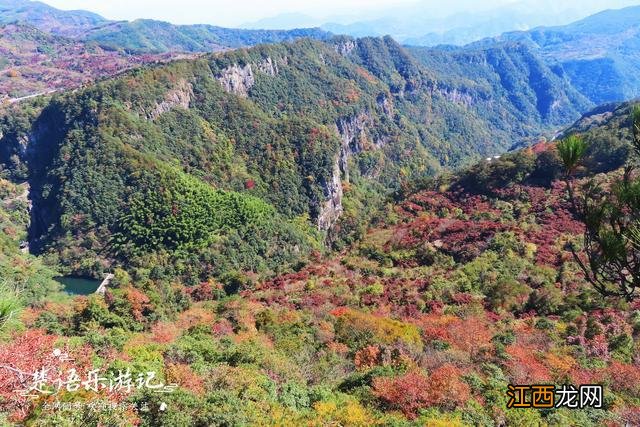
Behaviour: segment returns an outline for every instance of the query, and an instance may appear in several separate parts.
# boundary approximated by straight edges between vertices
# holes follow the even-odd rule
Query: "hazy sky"
[[[439,0],[324,0],[319,1],[301,0],[247,0],[225,1],[215,0],[211,1],[201,0],[42,0],[43,2],[64,10],[77,9],[89,10],[110,19],[129,20],[143,17],[163,20],[179,24],[206,23],[227,26],[235,26],[284,13],[302,13],[317,18],[324,18],[340,15],[352,15],[355,21],[379,10],[405,6],[417,3],[425,3],[425,7],[432,7],[434,12],[439,11],[455,2],[460,7],[473,8],[479,3],[485,7],[489,4],[496,5],[512,3],[517,0],[450,0],[446,2]]]
[[[557,7],[580,8],[589,13],[607,8],[614,8],[632,4],[639,4],[640,0],[558,0],[553,2],[530,0],[351,0],[230,0],[221,1],[191,0],[41,0],[60,9],[81,9],[93,11],[109,19],[132,20],[138,18],[147,18],[163,20],[178,24],[204,23],[225,26],[236,26],[285,13],[302,13],[318,19],[333,18],[342,15],[349,15],[351,22],[378,16],[386,16],[379,11],[405,7],[415,4],[420,4],[420,9],[433,10],[433,16],[442,16],[463,10],[473,12],[479,9],[486,9],[510,3],[526,3],[530,8],[544,9],[550,3]]]

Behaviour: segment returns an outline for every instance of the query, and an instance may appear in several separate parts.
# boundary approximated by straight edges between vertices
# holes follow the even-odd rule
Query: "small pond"
[[[98,288],[102,280],[97,280],[88,278],[68,276],[66,277],[59,277],[55,278],[56,281],[62,284],[63,290],[68,293],[74,295],[89,295],[95,292]]]

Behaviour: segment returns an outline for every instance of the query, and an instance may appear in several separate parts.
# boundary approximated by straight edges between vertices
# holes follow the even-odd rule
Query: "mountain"
[[[527,30],[543,25],[564,25],[607,8],[620,8],[638,3],[633,0],[602,1],[596,0],[582,2],[581,7],[569,6],[562,2],[556,2],[551,0],[499,2],[472,2],[456,0],[437,5],[432,2],[422,1],[381,11],[374,17],[348,22],[322,24],[321,27],[336,34],[347,34],[357,37],[390,35],[402,43],[411,45],[430,46],[441,44],[463,45],[488,37],[494,37],[508,31]]]
[[[80,37],[85,31],[107,22],[107,20],[96,14],[85,11],[63,11],[52,7],[38,1],[18,0],[0,0],[0,24],[6,24],[20,22],[27,23],[44,31],[59,35]]]
[[[533,135],[537,136],[535,130],[541,122],[547,127],[562,126],[594,105],[573,88],[566,77],[558,74],[544,62],[534,49],[525,44],[504,42],[492,44],[486,47],[471,46],[467,47],[431,48],[410,47],[406,49],[416,58],[434,75],[438,89],[449,97],[473,109],[486,121],[491,123],[494,137],[516,138],[520,139]],[[501,124],[501,118],[510,117]]]
[[[320,19],[301,13],[284,13],[273,17],[265,18],[252,22],[240,25],[240,28],[253,29],[286,29],[305,28],[318,27],[323,23]]]
[[[638,105],[637,101],[620,103],[613,103],[602,105],[586,113],[577,121],[563,132],[559,137],[563,137],[573,134],[579,134],[588,144],[587,159],[582,163],[586,170],[582,173],[593,173],[606,172],[623,166],[630,156],[633,138],[631,114],[633,107]]]
[[[64,11],[53,8],[43,3],[26,0],[0,0],[0,24],[19,23],[32,26],[44,32],[76,39],[85,42],[95,42],[105,49],[122,50],[137,54],[153,53],[202,52],[220,51],[225,49],[250,46],[262,43],[273,43],[305,37],[325,39],[330,36],[328,32],[318,29],[268,30],[250,30],[225,28],[208,25],[174,25],[166,22],[142,19],[133,21],[110,21],[90,12],[80,11]]]
[[[587,179],[599,174],[611,174],[612,178],[630,161],[633,153],[632,110],[639,102],[602,104],[584,114],[580,119],[557,134],[557,138],[551,141],[541,137],[536,143],[525,146],[519,144],[511,148],[509,152],[499,157],[475,164],[458,174],[460,183],[467,191],[497,195],[503,189],[514,185],[549,186],[553,181],[562,179],[565,170],[556,148],[557,142],[571,135],[579,135],[586,143],[587,147],[579,166],[574,172],[574,177],[580,180]]]
[[[329,38],[330,34],[320,29],[262,30],[231,29],[207,25],[174,25],[166,22],[142,19],[129,22],[114,22],[91,29],[82,37],[86,40],[95,42],[106,48],[117,49],[123,49],[127,51],[141,53],[192,52],[208,52],[255,45],[265,43],[274,43],[308,37],[321,40]]]
[[[566,26],[558,27],[544,27],[525,32],[506,33],[496,39],[527,42],[539,49],[547,62],[554,66],[559,67],[577,89],[595,103],[599,104],[614,101],[622,101],[640,96],[640,6],[616,10],[607,10]]]
[[[387,195],[419,177],[431,175],[442,166],[453,166],[505,150],[517,138],[531,137],[580,115],[561,81],[520,47],[502,49],[499,60],[512,65],[505,68],[502,87],[493,73],[491,84],[474,85],[471,79],[441,83],[437,75],[390,38],[358,40],[339,38],[326,42],[309,40],[238,50],[140,69],[72,93],[56,96],[43,108],[26,105],[12,108],[3,121],[0,155],[5,175],[30,182],[33,204],[30,240],[34,251],[58,253],[74,271],[99,271],[99,264],[157,253],[181,253],[190,248],[201,270],[236,263],[239,268],[263,271],[292,258],[294,252],[313,247],[314,234],[305,228],[311,222],[334,242],[349,241],[363,232],[362,226],[384,202]],[[241,254],[227,252],[226,239],[240,241],[250,229],[235,230],[237,223],[200,223],[217,204],[227,205],[218,190],[241,198],[229,207],[231,217],[246,203],[258,206],[255,235],[264,235],[264,243],[249,238]],[[536,77],[515,87],[509,85],[520,80],[519,72]],[[504,93],[522,90],[524,97],[509,99]],[[276,222],[267,222],[260,212],[271,212]],[[182,222],[192,224],[187,233],[177,231]],[[284,239],[274,253],[268,244]],[[138,235],[150,221],[158,226]],[[220,246],[209,244],[221,232]],[[530,109],[516,115],[515,106]],[[492,104],[499,115],[484,110]]]
[[[60,11],[42,3],[23,0],[0,0],[0,103],[13,102],[41,94],[76,88],[100,78],[116,75],[124,70],[144,64],[170,61],[178,58],[191,57],[200,52],[215,52],[258,44],[293,40],[305,37],[326,39],[331,35],[319,29],[305,29],[285,31],[269,30],[238,30],[205,25],[178,26],[164,22],[149,20],[138,20],[131,22],[113,22],[84,11]]]
[[[390,35],[405,44],[423,46],[432,46],[440,44],[462,45],[491,36],[497,36],[507,31],[526,29],[549,22],[567,22],[553,13],[532,15],[529,11],[510,10],[503,8],[496,10],[474,12],[464,12],[445,17],[439,17],[435,18],[429,15],[428,8],[417,8],[411,13],[407,13],[400,16],[380,18],[374,20],[344,24],[331,23],[323,24],[322,28],[336,34],[347,34],[357,37]]]
[[[0,28],[0,94],[0,101],[14,102],[22,97],[27,97],[35,95],[76,88],[100,78],[115,75],[125,70],[145,63],[164,62],[186,56],[181,54],[145,55],[129,55],[120,51],[106,50],[94,43],[85,43],[77,40],[50,34],[25,24],[8,24]]]

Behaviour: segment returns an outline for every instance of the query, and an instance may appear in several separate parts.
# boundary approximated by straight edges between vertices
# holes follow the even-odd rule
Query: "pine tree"
[[[640,286],[640,177],[633,173],[635,168],[632,159],[625,168],[623,177],[614,179],[606,189],[592,179],[583,186],[579,197],[575,194],[572,181],[574,174],[588,147],[579,136],[571,136],[558,144],[558,150],[564,165],[568,194],[575,214],[583,221],[585,226],[584,241],[584,257],[579,255],[576,249],[572,248],[576,260],[588,280],[602,296],[622,297],[630,301],[638,297],[637,291]],[[633,146],[636,158],[640,158],[640,106],[635,106],[630,117],[633,137]]]

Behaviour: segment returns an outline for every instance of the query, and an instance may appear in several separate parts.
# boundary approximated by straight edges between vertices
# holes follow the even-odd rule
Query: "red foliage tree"
[[[621,363],[617,361],[612,361],[612,362],[608,369],[608,373],[611,380],[611,388],[615,391],[626,392],[636,396],[640,395],[640,366]]]
[[[512,345],[507,347],[506,351],[511,359],[505,363],[508,374],[513,384],[537,384],[549,382],[551,379],[550,371],[536,356],[535,349],[518,344],[519,345]]]
[[[170,323],[163,322],[159,322],[151,328],[151,332],[153,341],[159,344],[167,344],[173,342],[177,338],[180,333],[178,329],[174,324]]]
[[[144,321],[144,313],[151,308],[150,299],[146,294],[139,290],[135,288],[129,288],[126,293],[126,297],[131,307],[132,314],[137,321]]]
[[[379,377],[374,380],[373,386],[375,395],[388,405],[392,409],[400,410],[406,416],[412,419],[416,417],[419,410],[432,406],[438,406],[444,409],[453,409],[464,404],[470,397],[470,390],[468,385],[460,380],[461,371],[452,365],[446,364],[437,369],[428,377],[419,371],[411,371],[401,376],[393,378]]]
[[[21,391],[28,390],[34,383],[34,374],[41,370],[46,369],[46,384],[51,385],[57,380],[62,380],[69,369],[73,368],[80,372],[86,370],[92,364],[87,348],[82,348],[75,351],[66,358],[67,350],[64,346],[57,346],[59,337],[46,334],[43,330],[33,329],[15,335],[11,341],[0,346],[0,412],[9,413],[12,420],[19,421],[28,415],[30,407],[37,401],[29,397],[21,395]]]
[[[356,352],[354,359],[355,366],[359,369],[368,369],[373,367],[379,364],[380,360],[380,348],[377,346],[368,346],[361,349]]]
[[[416,417],[419,410],[427,407],[432,404],[431,396],[428,390],[430,386],[429,378],[420,371],[411,371],[401,376],[393,378],[381,377],[375,378],[373,384],[374,394],[392,409],[399,410],[406,416],[412,419]]]
[[[223,290],[223,286],[218,283],[212,283],[208,281],[206,282],[202,282],[200,285],[186,289],[186,291],[193,300],[197,302],[202,301],[209,301],[217,299],[221,295]]]
[[[430,385],[429,389],[431,397],[431,401],[436,405],[444,409],[452,410],[460,406],[464,405],[466,401],[470,399],[470,389],[467,384],[460,380],[461,372],[458,368],[450,364],[445,364],[433,372],[429,377]]]
[[[167,382],[175,383],[186,389],[198,394],[202,394],[204,391],[204,383],[201,377],[197,374],[186,364],[170,364],[166,369]]]

